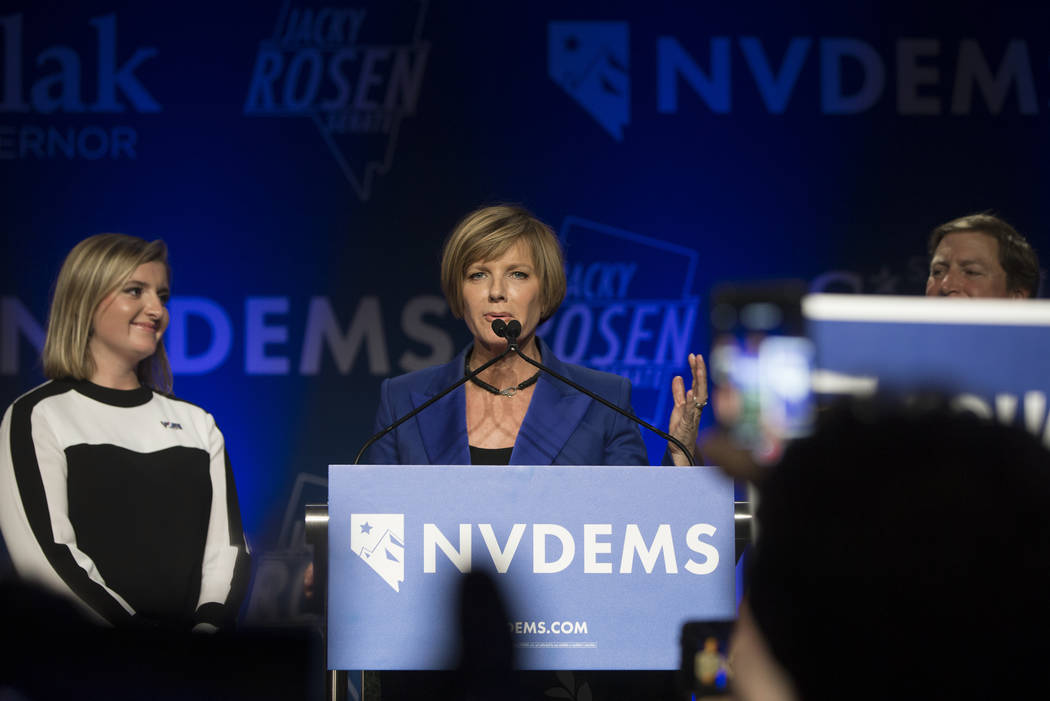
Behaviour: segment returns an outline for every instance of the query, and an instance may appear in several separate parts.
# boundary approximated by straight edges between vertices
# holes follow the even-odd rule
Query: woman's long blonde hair
[[[170,280],[166,243],[160,240],[149,242],[137,237],[120,234],[105,233],[89,237],[77,244],[67,256],[59,273],[50,310],[42,359],[45,376],[52,379],[89,380],[96,368],[88,346],[95,312],[105,297],[125,284],[139,266],[153,261],[163,264]],[[158,342],[155,353],[138,364],[136,372],[140,384],[169,394],[172,387],[172,374],[162,340]]]

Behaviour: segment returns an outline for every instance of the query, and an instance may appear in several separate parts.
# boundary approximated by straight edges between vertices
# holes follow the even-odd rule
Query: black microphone
[[[375,442],[449,393],[481,373],[516,349],[516,345],[509,345],[503,352],[462,377],[453,384],[398,420],[378,432],[369,438],[356,455],[353,464],[357,465],[364,454]],[[492,329],[497,336],[504,337],[508,324],[501,319],[495,319],[491,325]],[[520,324],[514,320],[511,324],[516,324],[520,334]]]
[[[518,351],[518,345],[517,340],[520,335],[522,327],[520,323],[516,320],[511,320],[508,324],[499,318],[492,321],[492,328],[494,333],[501,338],[506,338],[508,342],[508,349]]]
[[[516,320],[511,320],[506,326],[503,333],[499,333],[498,335],[507,337],[508,343],[508,347],[516,351],[518,350],[518,345],[517,340],[520,335],[522,328],[520,323]]]
[[[514,350],[524,361],[584,394],[625,417],[654,432],[661,437],[677,446],[688,458],[692,466],[696,466],[695,458],[692,453],[676,438],[628,412],[615,404],[567,378],[562,376],[539,362],[528,357],[518,348],[517,339],[521,331],[521,324],[515,320],[513,320],[506,325],[505,333],[508,343],[508,350]]]

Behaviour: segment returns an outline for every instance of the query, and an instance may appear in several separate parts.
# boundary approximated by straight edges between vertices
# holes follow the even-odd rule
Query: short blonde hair
[[[170,270],[165,242],[158,240],[149,242],[137,237],[105,232],[85,239],[73,248],[64,261],[57,279],[49,315],[42,360],[45,376],[52,379],[86,380],[92,376],[96,368],[88,347],[95,313],[105,297],[125,284],[139,266],[151,262],[163,263],[170,282]],[[142,385],[164,392],[171,392],[172,374],[162,341],[158,342],[156,352],[139,363],[136,373]]]
[[[524,241],[531,253],[536,274],[540,283],[541,324],[555,313],[565,297],[566,281],[563,256],[560,244],[552,229],[523,207],[503,204],[480,208],[468,214],[456,226],[444,244],[441,266],[441,286],[453,315],[460,319],[465,314],[462,287],[468,267],[477,262],[498,258],[517,242]]]

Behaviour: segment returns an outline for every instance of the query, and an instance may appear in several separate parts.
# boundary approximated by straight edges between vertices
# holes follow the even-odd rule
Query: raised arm
[[[708,400],[706,366],[702,355],[690,353],[688,357],[691,379],[691,388],[686,392],[684,380],[681,376],[675,376],[672,381],[672,393],[674,404],[670,418],[668,432],[696,453],[697,436],[701,413]],[[675,465],[690,465],[689,459],[672,443],[668,442],[669,454]],[[697,464],[703,462],[697,457]]]

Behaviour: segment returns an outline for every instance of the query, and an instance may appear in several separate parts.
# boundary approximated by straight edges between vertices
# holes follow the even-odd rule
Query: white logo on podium
[[[350,514],[351,528],[350,549],[361,558],[395,590],[399,593],[399,584],[404,581],[404,514]]]

